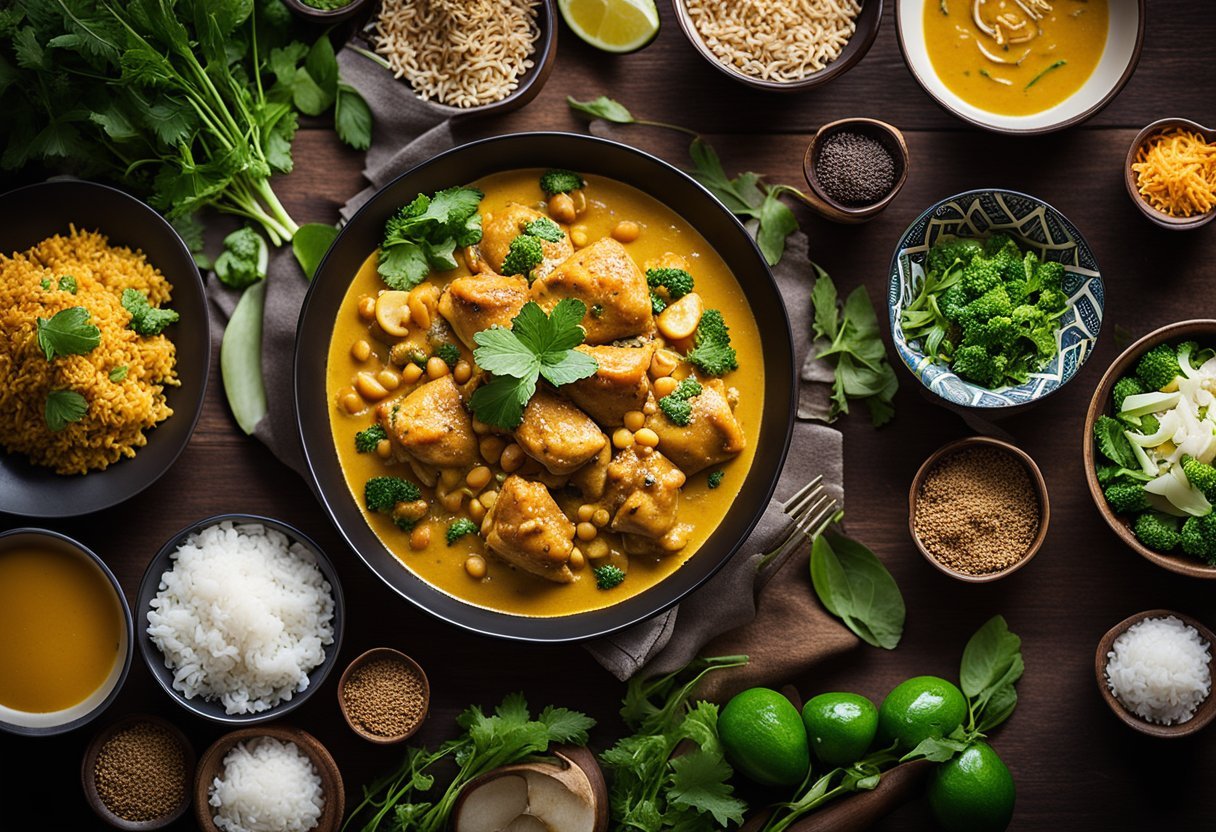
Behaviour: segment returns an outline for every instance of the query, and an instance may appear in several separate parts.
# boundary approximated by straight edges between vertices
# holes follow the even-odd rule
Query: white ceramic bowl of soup
[[[101,714],[117,696],[133,662],[132,615],[116,577],[95,553],[68,537],[45,529],[22,528],[0,533],[0,625],[6,638],[0,646],[0,729],[16,734],[38,736],[64,733],[83,726]]]
[[[944,81],[931,56],[926,35],[926,13],[937,13],[943,1],[958,14],[965,10],[969,18],[974,0],[897,0],[895,13],[900,47],[909,70],[924,90],[942,107],[967,122],[994,132],[1025,135],[1052,132],[1083,122],[1098,112],[1115,97],[1130,78],[1139,60],[1143,41],[1146,10],[1145,0],[1106,0],[1108,17],[1105,39],[1101,54],[1088,76],[1078,87],[1061,100],[1033,113],[1012,115],[991,111],[965,99]],[[985,15],[999,13],[998,3],[1017,11],[1017,0],[986,0]],[[1068,13],[1077,0],[1047,0],[1061,13]],[[991,76],[1000,77],[1000,65],[980,61],[976,66],[993,67],[988,82],[998,84]],[[1006,85],[1013,93],[1027,93],[1025,79],[1019,78],[1017,83]],[[960,29],[960,39],[966,37]]]

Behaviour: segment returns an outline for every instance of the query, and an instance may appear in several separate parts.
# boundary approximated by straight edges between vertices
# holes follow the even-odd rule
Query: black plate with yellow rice
[[[210,357],[206,303],[200,276],[184,243],[170,225],[147,205],[113,188],[82,181],[54,181],[0,194],[0,211],[8,220],[0,232],[0,377],[6,380],[0,389],[0,512],[42,517],[79,515],[110,507],[145,489],[172,465],[189,440],[201,408]]]

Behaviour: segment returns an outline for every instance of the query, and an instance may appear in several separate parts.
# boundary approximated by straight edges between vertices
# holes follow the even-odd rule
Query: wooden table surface
[[[477,136],[536,129],[584,130],[567,110],[563,98],[610,94],[643,116],[678,122],[707,133],[731,170],[753,169],[781,182],[800,183],[802,151],[817,125],[845,116],[878,116],[906,131],[912,170],[902,193],[881,217],[861,227],[834,226],[795,209],[811,239],[812,256],[832,274],[843,293],[861,283],[882,304],[891,249],[904,227],[931,202],[971,187],[1000,186],[1027,191],[1051,202],[1079,226],[1099,258],[1107,287],[1106,318],[1097,352],[1070,385],[1032,411],[1002,424],[1042,467],[1051,495],[1052,520],[1045,546],[1033,564],[1002,582],[972,587],[946,578],[921,560],[906,532],[906,490],[919,463],[940,444],[970,433],[961,420],[929,402],[902,367],[895,422],[876,431],[862,415],[844,419],[848,528],[882,557],[902,588],[909,609],[905,637],[896,652],[863,648],[794,680],[804,693],[853,689],[877,700],[905,677],[928,673],[955,677],[963,643],[987,617],[1001,612],[1022,639],[1026,668],[1016,715],[993,739],[1018,784],[1014,830],[1216,829],[1210,790],[1216,770],[1216,728],[1182,742],[1146,739],[1121,725],[1100,700],[1091,669],[1094,649],[1105,630],[1132,612],[1171,607],[1216,625],[1215,585],[1167,573],[1128,551],[1104,525],[1087,492],[1081,462],[1081,431],[1089,396],[1118,350],[1116,328],[1137,336],[1173,320],[1216,315],[1216,226],[1181,234],[1157,230],[1140,215],[1125,194],[1120,166],[1135,131],[1151,120],[1174,115],[1216,124],[1216,4],[1179,0],[1152,0],[1140,67],[1121,94],[1086,126],[1043,138],[1007,138],[974,130],[942,111],[917,87],[899,55],[891,7],[871,51],[859,65],[824,89],[787,96],[753,92],[707,66],[684,40],[665,1],[660,38],[641,53],[620,58],[595,53],[563,29],[554,73],[539,97],[523,110],[469,127]],[[415,740],[434,744],[451,735],[454,714],[470,703],[494,704],[507,692],[522,689],[536,706],[552,703],[584,709],[601,721],[592,739],[602,749],[621,728],[615,712],[623,689],[577,646],[527,646],[478,638],[431,619],[391,592],[342,543],[304,484],[257,442],[240,434],[225,406],[216,359],[202,419],[187,451],[155,488],[111,511],[49,526],[78,538],[107,559],[132,600],[146,563],[171,534],[198,519],[223,512],[263,513],[297,525],[323,545],[338,564],[350,607],[340,666],[370,646],[395,645],[415,657],[430,674],[434,700],[430,719]],[[81,755],[94,730],[41,741],[0,736],[6,774],[0,781],[4,817],[25,809],[40,811],[46,828],[96,828],[78,785]],[[361,186],[361,156],[340,146],[327,130],[304,129],[295,144],[296,171],[276,186],[296,220],[334,222],[340,205]],[[329,747],[344,772],[349,801],[358,799],[361,784],[399,761],[401,750],[374,747],[355,738],[338,715],[335,673],[309,702],[285,721],[311,731]],[[161,714],[183,726],[200,754],[224,729],[187,716],[158,689],[138,656],[120,699],[93,729],[133,710]],[[929,828],[924,800],[909,804],[874,828],[891,831]],[[808,324],[801,310],[791,310],[795,326]],[[24,524],[8,516],[0,528]],[[678,148],[667,158],[685,164]]]

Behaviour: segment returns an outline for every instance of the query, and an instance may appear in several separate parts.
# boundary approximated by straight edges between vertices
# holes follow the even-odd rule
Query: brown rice
[[[397,78],[405,78],[421,98],[460,108],[480,106],[504,99],[518,87],[521,76],[535,64],[531,58],[540,32],[536,19],[539,0],[384,0],[371,38],[376,52],[385,58]]]
[[[0,379],[0,443],[7,451],[26,454],[34,464],[50,467],[60,474],[79,474],[102,469],[146,444],[145,432],[173,414],[165,400],[164,385],[177,386],[174,344],[164,335],[142,337],[127,327],[131,317],[119,301],[125,287],[145,292],[154,307],[169,302],[172,286],[146,259],[141,251],[109,246],[106,237],[97,232],[77,231],[73,225],[68,236],[55,235],[22,252],[0,257]],[[49,362],[37,344],[36,321],[72,307],[84,307],[89,313],[89,322],[100,329],[100,344],[87,354],[60,356]],[[54,433],[46,425],[45,408],[48,392],[67,389],[82,394],[89,406],[83,418]],[[76,279],[76,294],[58,288],[58,278],[67,275]],[[111,382],[111,372],[126,366],[125,377]]]

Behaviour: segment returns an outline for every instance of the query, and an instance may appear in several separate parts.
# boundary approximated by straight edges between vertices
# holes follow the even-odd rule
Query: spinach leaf
[[[813,545],[810,566],[812,582],[817,595],[827,610],[841,619],[852,631],[869,644],[887,649],[895,649],[902,635],[906,612],[905,604],[897,584],[878,558],[861,543],[836,533],[826,533],[816,538]]]
[[[997,615],[985,623],[969,640],[963,652],[960,673],[961,690],[968,696],[976,697],[1005,678],[1013,665],[1021,663],[1020,647],[1022,639],[1009,631],[1004,616]]]

